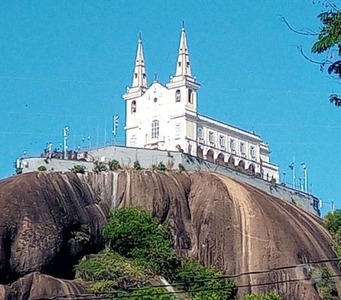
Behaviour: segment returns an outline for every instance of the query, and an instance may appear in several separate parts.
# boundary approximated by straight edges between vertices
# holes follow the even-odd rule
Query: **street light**
[[[63,155],[65,160],[67,157],[67,152],[68,146],[67,142],[69,134],[69,127],[67,126],[63,128]]]
[[[308,184],[307,168],[305,163],[301,163],[301,166],[303,170],[303,191],[306,192],[307,192],[308,185],[307,182]]]

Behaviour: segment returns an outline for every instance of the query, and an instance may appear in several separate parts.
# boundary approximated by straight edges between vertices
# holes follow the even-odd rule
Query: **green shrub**
[[[278,294],[271,292],[266,294],[261,294],[255,295],[257,294],[251,294],[244,297],[243,296],[243,300],[281,300],[281,298]]]
[[[107,168],[104,162],[95,161],[94,164],[94,166],[93,171],[97,174],[103,171],[107,171]]]
[[[135,170],[140,170],[141,168],[140,164],[138,160],[135,161],[133,166]]]
[[[74,165],[76,166],[72,166],[74,167],[70,169],[71,171],[77,173],[84,174],[85,172],[86,167],[83,165]]]
[[[91,255],[81,261],[75,268],[76,274],[76,278],[80,278],[85,281],[90,281],[94,282],[90,285],[90,289],[95,292],[114,291],[112,290],[121,289],[126,290],[133,287],[139,287],[145,285],[148,281],[150,276],[144,271],[142,267],[135,262],[119,255],[119,254],[112,251],[108,251],[94,255]]]
[[[149,269],[154,274],[162,275],[169,279],[174,270],[180,265],[180,259],[173,249],[173,245],[169,228],[165,225],[162,225],[147,212],[137,208],[122,208],[124,209],[115,210],[103,230],[103,235],[110,248],[122,255],[128,258],[136,259],[142,265]]]
[[[112,160],[108,162],[109,169],[112,171],[117,171],[115,170],[121,169],[121,167],[118,161],[116,160]]]
[[[161,171],[166,171],[167,169],[166,165],[162,162],[161,162],[156,166],[156,170]]]
[[[37,168],[39,172],[40,171],[47,171],[47,168],[44,166],[42,165]]]
[[[185,171],[185,167],[180,163],[179,162],[178,168],[180,172]]]
[[[195,299],[199,300],[210,299],[234,299],[236,292],[236,288],[233,280],[225,277],[224,278],[222,274],[211,269],[203,266],[192,258],[188,258],[183,260],[182,265],[178,270],[177,275],[177,281],[183,283],[182,287],[189,295]]]

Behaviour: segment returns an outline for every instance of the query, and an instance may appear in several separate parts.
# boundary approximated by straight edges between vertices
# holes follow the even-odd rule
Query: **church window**
[[[209,141],[212,145],[213,144],[215,139],[214,132],[213,131],[209,131]]]
[[[152,121],[151,132],[151,136],[152,138],[156,138],[159,137],[159,122],[158,120],[154,120]]]
[[[240,153],[243,155],[245,155],[246,151],[245,153],[245,144],[246,143],[242,142],[240,144]]]
[[[191,66],[190,65],[189,61],[188,63],[187,61],[187,67]]]
[[[132,101],[131,106],[131,113],[136,113],[136,101],[134,101],[136,100]]]
[[[175,136],[176,138],[180,138],[181,136],[181,124],[179,123],[180,124],[176,124],[175,127]]]
[[[190,89],[188,92],[188,101],[189,103],[193,103],[193,91]]]
[[[136,145],[136,134],[132,134],[130,138],[130,145],[131,147],[135,147]]]
[[[250,146],[250,154],[251,158],[255,158],[256,157],[256,153],[255,148],[254,146]]]
[[[156,96],[153,100],[155,104],[156,103],[158,99],[157,98]]]
[[[178,90],[176,90],[175,96],[176,102],[180,102],[181,100],[181,92],[178,88]]]
[[[221,147],[225,147],[225,136],[224,135],[220,135],[219,139],[219,143]]]
[[[137,73],[134,73],[134,77],[136,80],[137,76]]]
[[[201,139],[203,138],[203,129],[204,128],[200,127],[198,129],[198,138]]]
[[[234,139],[230,139],[230,148],[231,152],[235,152],[235,140]]]
[[[146,77],[146,74],[144,72],[143,74],[143,79],[147,78]]]
[[[178,62],[178,67],[181,67],[181,62]]]

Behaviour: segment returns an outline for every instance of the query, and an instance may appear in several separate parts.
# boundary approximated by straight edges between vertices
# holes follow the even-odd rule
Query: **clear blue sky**
[[[286,174],[286,180],[291,182],[290,164],[294,155],[298,165],[304,161],[308,168],[309,186],[317,196],[327,201],[336,201],[337,207],[341,208],[341,157],[338,152],[341,135],[341,110],[328,103],[328,94],[341,91],[341,85],[319,71],[319,67],[304,60],[295,47],[301,44],[308,54],[313,38],[295,35],[279,19],[279,15],[284,15],[295,28],[317,29],[319,25],[316,15],[321,11],[322,7],[310,0],[216,1],[162,1],[158,0],[138,1],[103,1],[65,0],[18,1],[2,0],[0,4],[0,104],[0,179],[14,174],[13,162],[24,150],[30,155],[39,155],[49,140],[57,147],[62,140],[62,128],[67,124],[70,128],[70,147],[88,144],[87,136],[91,136],[91,145],[103,145],[105,139],[109,141],[113,114],[119,114],[121,122],[117,142],[124,143],[123,127],[125,107],[121,96],[131,82],[138,32],[142,32],[148,78],[150,84],[156,72],[160,82],[164,84],[174,71],[182,20],[186,21],[186,28],[193,73],[202,85],[199,94],[199,111],[203,114],[257,133],[270,144],[272,162],[277,163]],[[303,178],[302,171],[298,167],[297,176]]]

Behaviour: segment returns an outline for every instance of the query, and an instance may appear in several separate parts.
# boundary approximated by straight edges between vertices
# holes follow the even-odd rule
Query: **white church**
[[[165,86],[161,84],[156,80],[148,87],[141,35],[139,39],[132,83],[122,98],[126,101],[126,123],[125,127],[126,137],[126,147],[132,147],[165,150],[178,150],[208,161],[238,169],[252,175],[256,175],[266,180],[275,180],[279,183],[279,170],[277,165],[271,163],[269,157],[269,145],[263,142],[260,136],[232,125],[215,120],[198,113],[197,108],[197,95],[200,85],[192,74],[185,29],[182,27],[175,73]]]

